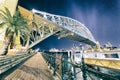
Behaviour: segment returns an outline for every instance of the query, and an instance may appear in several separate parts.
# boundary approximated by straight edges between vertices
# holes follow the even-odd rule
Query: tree
[[[29,35],[29,29],[27,24],[27,20],[21,16],[19,11],[16,11],[14,15],[12,16],[10,12],[6,7],[5,10],[6,11],[0,10],[0,18],[2,18],[2,23],[1,21],[0,26],[4,27],[2,26],[4,26],[6,30],[5,33],[3,44],[2,49],[1,55],[6,55],[8,52],[8,48],[10,45],[11,50],[13,48],[14,42],[15,37],[18,36],[19,31],[20,33],[20,34],[25,36]]]

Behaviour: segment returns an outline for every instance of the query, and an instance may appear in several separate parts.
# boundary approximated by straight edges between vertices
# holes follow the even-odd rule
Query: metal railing
[[[6,56],[0,57],[0,75],[13,67],[21,63],[27,59],[34,55],[35,54],[24,53],[20,53],[22,54],[11,56]]]
[[[50,69],[54,70],[53,71],[53,75],[56,76],[58,76],[60,80],[105,80],[109,79],[114,80],[120,80],[114,76],[100,72],[94,69],[87,66],[84,61],[84,59],[82,56],[81,63],[79,64],[74,63],[70,60],[69,62],[68,60],[65,56],[64,54],[58,54],[50,52],[46,53],[48,52],[46,52],[42,53],[42,54],[44,58],[48,64]],[[97,79],[91,76],[96,76],[100,79]]]
[[[50,69],[53,69],[53,75],[56,76],[56,75],[62,80],[75,80],[75,75],[76,77],[75,73],[76,75],[75,71],[75,68],[80,67],[80,65],[77,65],[67,61],[66,59],[65,61],[65,57],[64,59],[62,55],[50,53],[51,54],[44,53],[42,54],[46,61],[50,67]],[[81,72],[80,70],[79,72]]]

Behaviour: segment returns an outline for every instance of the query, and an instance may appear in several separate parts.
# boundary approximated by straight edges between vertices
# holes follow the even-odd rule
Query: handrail
[[[66,60],[62,59],[62,61],[66,62],[72,65],[79,67],[81,67],[81,65],[75,64]],[[56,59],[61,60],[60,58],[57,58],[51,55],[47,54],[45,54],[51,57]]]
[[[0,59],[0,75],[13,67],[24,61],[34,55],[34,54],[25,53],[23,54],[12,56],[7,57],[9,56],[7,56],[2,58],[1,56]]]
[[[105,79],[109,79],[109,78],[113,80],[118,80],[116,77],[110,74],[103,73],[89,67],[85,64],[84,59],[82,56],[82,60],[80,64],[78,65],[79,64],[75,64],[66,60],[64,60],[66,59],[62,57],[64,57],[62,53],[61,55],[63,56],[60,58],[58,58],[55,53],[44,53],[46,52],[42,53],[43,56],[46,61],[50,67],[50,69],[53,69],[53,73],[54,77],[56,75],[58,76],[60,80],[77,80],[77,76],[76,78],[77,74],[78,74],[82,72],[83,75],[81,77],[82,79],[80,80],[84,79],[82,80],[89,80],[88,77],[92,79],[90,80],[95,80],[93,79],[88,75],[91,73],[97,74],[96,75],[97,77]],[[79,71],[76,71],[76,69],[79,69]]]
[[[64,80],[66,75],[66,70],[67,68],[66,67],[67,65],[65,63],[69,63],[72,67],[74,64],[70,62],[68,62],[67,60],[61,59],[60,58],[57,58],[55,56],[44,53],[42,54],[48,64],[50,66],[50,69],[53,69],[53,74],[54,76],[57,75],[59,77],[60,80]],[[72,74],[71,76],[69,76],[69,79],[71,80],[73,78],[73,73],[71,72],[69,74]],[[61,63],[58,63],[58,62],[61,62]],[[59,70],[59,68],[62,68]],[[79,65],[78,67],[80,67]],[[60,70],[62,70],[61,72]],[[70,71],[70,70],[67,70]],[[57,62],[56,61],[57,61]],[[61,64],[62,63],[62,64]],[[64,64],[64,65],[63,64]],[[76,65],[77,66],[77,65]]]

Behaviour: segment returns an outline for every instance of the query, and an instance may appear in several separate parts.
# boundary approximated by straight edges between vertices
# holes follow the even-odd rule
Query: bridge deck
[[[37,54],[35,55],[27,61],[17,69],[14,71],[9,75],[4,79],[6,80],[54,80],[53,76],[49,69],[48,70],[48,66],[43,58],[41,54]]]

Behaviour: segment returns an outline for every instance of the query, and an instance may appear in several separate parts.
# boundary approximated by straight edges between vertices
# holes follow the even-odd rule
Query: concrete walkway
[[[35,55],[31,58],[18,68],[5,78],[4,80],[54,80],[53,76],[49,69],[48,70],[48,66],[43,58],[41,54],[37,54]]]

